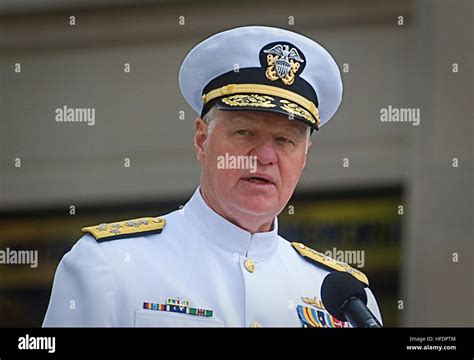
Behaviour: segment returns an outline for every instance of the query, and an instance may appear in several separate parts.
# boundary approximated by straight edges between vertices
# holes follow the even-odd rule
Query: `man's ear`
[[[195,147],[197,160],[200,161],[204,160],[204,144],[208,137],[208,125],[202,118],[198,117],[195,120],[195,126],[194,145]]]

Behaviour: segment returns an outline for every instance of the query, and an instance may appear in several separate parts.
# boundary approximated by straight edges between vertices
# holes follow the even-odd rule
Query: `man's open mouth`
[[[258,184],[274,184],[274,182],[268,177],[256,176],[253,176],[249,177],[243,178],[244,181],[247,181],[251,183]]]

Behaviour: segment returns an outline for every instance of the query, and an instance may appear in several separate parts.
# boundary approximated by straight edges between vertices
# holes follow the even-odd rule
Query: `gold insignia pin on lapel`
[[[301,298],[304,303],[311,305],[319,309],[324,310],[325,310],[324,304],[323,304],[321,300],[316,297],[311,298],[309,297],[303,297]]]

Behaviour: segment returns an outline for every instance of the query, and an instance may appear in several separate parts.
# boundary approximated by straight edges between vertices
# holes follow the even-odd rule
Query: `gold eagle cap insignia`
[[[280,79],[286,85],[291,85],[294,83],[296,74],[304,60],[300,55],[297,49],[286,44],[278,44],[269,49],[264,49],[263,52],[267,54],[266,59],[268,67],[267,68],[265,74],[268,79],[272,81]]]

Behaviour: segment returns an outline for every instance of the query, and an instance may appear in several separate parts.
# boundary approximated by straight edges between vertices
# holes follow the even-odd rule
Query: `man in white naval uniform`
[[[185,99],[201,116],[197,118],[194,140],[197,157],[202,167],[200,185],[183,208],[163,216],[136,219],[92,226],[82,229],[86,233],[63,258],[56,271],[51,298],[43,326],[72,326],[141,327],[145,326],[206,327],[275,327],[345,327],[349,325],[330,316],[321,301],[321,284],[330,271],[347,271],[364,285],[368,298],[368,307],[381,323],[380,312],[365,275],[347,265],[330,259],[298,242],[291,242],[279,236],[277,215],[284,209],[294,191],[305,165],[311,132],[318,129],[334,115],[342,98],[342,84],[338,68],[330,54],[317,43],[297,33],[270,27],[243,27],[217,34],[197,45],[186,57],[180,71],[180,87]],[[255,167],[220,166],[223,155],[255,160]],[[240,71],[234,71],[237,62]]]

